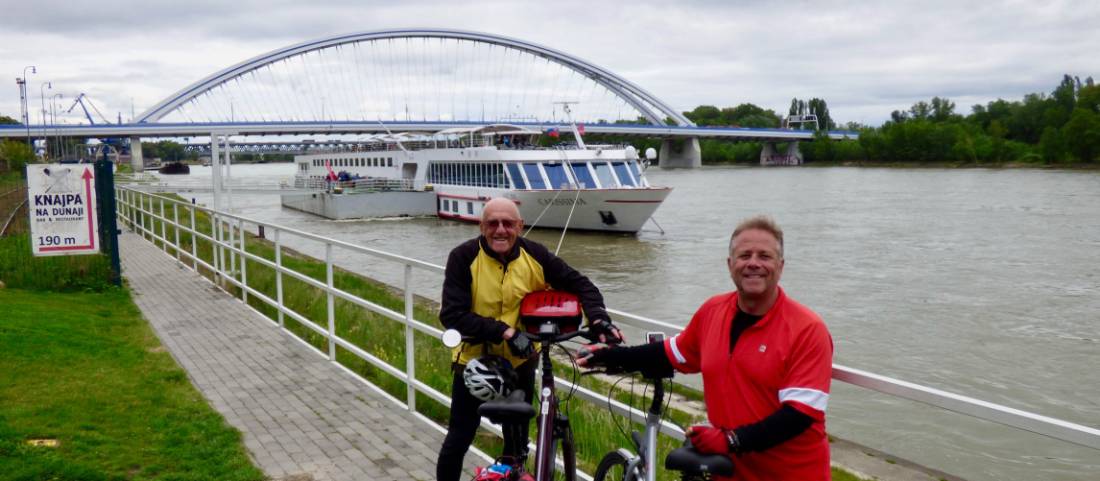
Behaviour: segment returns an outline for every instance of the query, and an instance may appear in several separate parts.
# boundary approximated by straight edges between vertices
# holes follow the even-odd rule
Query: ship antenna
[[[390,137],[394,139],[395,142],[400,149],[407,154],[410,152],[405,148],[401,142],[379,118],[377,121],[387,133]]]
[[[582,137],[578,128],[571,115],[570,105],[579,103],[575,101],[562,101],[553,103],[558,104],[562,104],[563,110],[570,125],[578,146],[582,150],[586,150],[586,146],[583,141]]]

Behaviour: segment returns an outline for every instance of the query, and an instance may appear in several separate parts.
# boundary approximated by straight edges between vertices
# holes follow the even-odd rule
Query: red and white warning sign
[[[91,164],[27,164],[28,206],[33,254],[37,256],[64,255],[98,253],[98,229],[96,213],[94,170]]]

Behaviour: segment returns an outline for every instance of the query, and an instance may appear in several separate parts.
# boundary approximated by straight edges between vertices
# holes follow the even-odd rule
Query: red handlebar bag
[[[565,333],[574,332],[579,328],[582,318],[581,306],[578,297],[571,293],[560,291],[536,291],[526,295],[522,301],[520,309],[520,319],[529,333],[537,334],[541,324],[550,322],[557,325],[560,332]]]

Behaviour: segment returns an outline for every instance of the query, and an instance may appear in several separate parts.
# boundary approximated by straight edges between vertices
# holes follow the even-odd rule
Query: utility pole
[[[33,144],[30,133],[29,110],[26,87],[27,79],[27,70],[29,69],[31,74],[36,74],[36,67],[32,65],[24,67],[23,72],[23,77],[15,79],[20,89],[20,97],[22,121],[26,129],[26,140],[33,153]]]

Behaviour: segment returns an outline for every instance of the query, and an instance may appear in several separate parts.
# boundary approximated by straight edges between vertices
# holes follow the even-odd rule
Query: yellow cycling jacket
[[[580,298],[585,315],[591,321],[602,319],[610,321],[605,309],[602,295],[589,279],[572,268],[540,244],[520,237],[510,253],[501,260],[487,245],[482,236],[459,245],[451,251],[447,263],[443,288],[440,320],[444,327],[456,329],[465,337],[473,338],[454,349],[452,361],[464,365],[471,359],[487,354],[501,355],[517,367],[525,361],[512,355],[502,336],[509,327],[524,330],[518,320],[521,301],[530,292],[550,288],[574,293]]]

